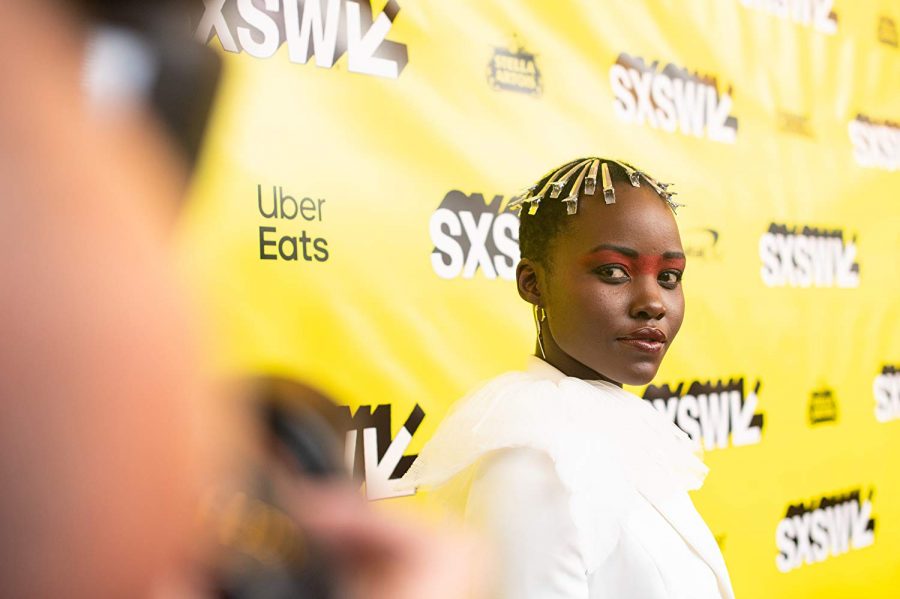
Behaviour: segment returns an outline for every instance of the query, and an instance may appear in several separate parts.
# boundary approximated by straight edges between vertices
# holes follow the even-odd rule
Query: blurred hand
[[[287,510],[310,537],[325,547],[340,563],[338,569],[350,599],[454,599],[482,597],[483,551],[475,540],[457,531],[432,529],[421,523],[375,509],[348,483],[311,482],[294,477],[289,481],[283,479],[278,488]]]

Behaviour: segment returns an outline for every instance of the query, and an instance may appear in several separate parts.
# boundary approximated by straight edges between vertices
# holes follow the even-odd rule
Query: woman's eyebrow
[[[626,256],[633,258],[637,258],[641,254],[632,248],[610,244],[601,244],[592,249],[589,253],[593,253],[602,250],[611,250]],[[662,256],[665,259],[685,259],[686,257],[684,253],[679,251],[669,251],[663,253]]]
[[[611,250],[626,256],[634,258],[638,257],[639,253],[635,250],[631,248],[609,244],[601,244],[592,249],[589,253],[594,253],[601,250]]]

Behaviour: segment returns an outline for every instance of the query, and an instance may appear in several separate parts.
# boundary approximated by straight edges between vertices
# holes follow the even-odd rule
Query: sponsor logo
[[[872,516],[872,500],[875,492],[871,488],[867,498],[863,501],[861,488],[845,493],[825,496],[806,502],[801,502],[789,505],[784,518],[780,520],[776,528],[775,541],[779,553],[775,559],[777,569],[785,573],[805,565],[810,565],[874,544],[875,520]]]
[[[893,171],[900,169],[900,124],[890,121],[878,121],[859,113],[848,125],[849,136],[853,147],[853,155],[856,162],[861,166],[867,168],[875,168]]]
[[[660,69],[658,60],[648,64],[643,58],[622,53],[610,68],[609,77],[614,96],[613,106],[615,115],[625,123],[648,126],[671,133],[679,131],[683,134],[706,138],[716,142],[731,143],[735,142],[738,126],[737,118],[730,114],[732,107],[732,89],[720,90],[716,77],[701,75],[671,63]]]
[[[892,19],[886,16],[880,16],[878,23],[878,28],[877,32],[878,40],[882,43],[897,48],[898,46],[898,32],[896,22]]]
[[[765,285],[771,287],[828,287],[851,288],[859,287],[860,265],[855,261],[857,252],[857,240],[855,235],[851,241],[845,240],[843,229],[826,230],[808,226],[788,226],[783,224],[771,223],[767,232],[762,235],[759,242],[759,254],[762,262],[761,275]]]
[[[779,111],[777,115],[777,127],[781,132],[809,138],[814,138],[810,124],[810,120],[808,116],[792,113],[785,111]]]
[[[382,404],[374,407],[370,405],[361,405],[352,415],[348,406],[339,406],[341,417],[345,422],[346,437],[345,456],[347,469],[354,474],[354,478],[365,482],[367,499],[373,500],[410,495],[415,491],[400,492],[392,488],[391,481],[401,478],[405,474],[417,457],[417,454],[409,455],[404,454],[425,416],[424,410],[417,404],[396,434],[392,437],[392,405]]]
[[[769,14],[774,17],[808,27],[825,34],[835,34],[837,30],[838,18],[833,10],[834,0],[740,0],[741,4],[748,8]]]
[[[527,52],[521,46],[515,51],[511,51],[505,48],[496,47],[491,60],[487,68],[487,81],[493,89],[499,91],[510,91],[539,96],[542,92],[542,82],[541,75],[536,63],[535,55]]]
[[[446,279],[462,278],[471,280],[479,269],[485,278],[511,280],[515,279],[515,269],[520,257],[518,242],[519,221],[517,216],[510,211],[506,211],[502,195],[495,195],[489,203],[481,193],[466,194],[456,189],[446,194],[437,210],[432,214],[429,224],[430,237],[434,245],[431,255],[432,268],[439,277]]]
[[[758,379],[753,389],[746,389],[744,377],[736,379],[708,381],[693,381],[688,385],[683,381],[673,390],[669,384],[659,386],[649,385],[644,392],[643,398],[671,420],[689,436],[696,446],[711,450],[735,446],[758,444],[761,440],[764,418],[763,414],[756,412],[761,383]]]
[[[886,422],[894,420],[900,420],[900,367],[892,365],[885,365],[879,375],[874,378],[873,389],[875,401],[875,417],[880,422]]]
[[[327,239],[320,237],[311,237],[304,227],[297,236],[294,229],[287,236],[275,226],[258,226],[259,260],[287,261],[326,262],[330,256]],[[284,192],[283,187],[273,185],[269,194],[268,187],[264,190],[260,183],[257,187],[257,205],[259,213],[263,218],[277,222],[298,223],[323,222],[323,206],[326,200],[322,198],[314,199],[307,197],[298,198]]]
[[[838,410],[836,401],[832,390],[827,388],[822,388],[811,392],[808,408],[808,419],[810,426],[837,421],[838,415]]]
[[[721,257],[718,245],[720,238],[720,234],[717,230],[710,228],[694,228],[685,231],[683,234],[683,245],[686,256],[694,258],[705,259],[717,259]]]
[[[354,73],[396,79],[409,61],[406,45],[386,40],[400,8],[396,0],[389,0],[381,12],[374,16],[369,0],[204,0],[205,9],[195,30],[195,38],[207,44],[215,35],[225,51],[236,53],[244,52],[256,58],[265,59],[273,56],[281,46],[287,44],[289,62],[304,65],[312,59],[318,67],[331,68],[345,53],[347,57],[347,71]]]

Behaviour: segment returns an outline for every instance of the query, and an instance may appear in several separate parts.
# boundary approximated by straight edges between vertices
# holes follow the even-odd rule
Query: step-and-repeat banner
[[[312,384],[344,407],[349,461],[372,499],[392,497],[388,481],[403,474],[454,401],[479,381],[523,364],[535,341],[531,312],[515,290],[518,219],[506,206],[511,196],[553,166],[582,155],[618,156],[678,186],[680,228],[689,258],[684,284],[687,303],[686,323],[655,381],[638,392],[703,446],[711,473],[694,500],[720,542],[739,597],[799,598],[896,597],[900,583],[900,170],[900,6],[894,0],[692,0],[653,2],[558,0],[552,2],[403,0],[206,0],[194,24],[197,36],[225,56],[225,83],[180,232],[180,262],[201,296],[217,365],[224,374],[272,374]]]

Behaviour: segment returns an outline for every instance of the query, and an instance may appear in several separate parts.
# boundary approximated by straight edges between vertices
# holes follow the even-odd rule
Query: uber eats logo
[[[354,73],[396,79],[409,61],[406,45],[386,40],[400,8],[396,0],[389,0],[380,13],[374,16],[369,0],[204,0],[205,8],[194,35],[201,43],[208,43],[215,35],[226,51],[236,53],[244,52],[256,58],[270,58],[283,44],[287,45],[290,63],[305,64],[312,59],[318,67],[331,68],[342,55],[347,54],[347,70]]]
[[[843,229],[820,229],[816,227],[771,223],[767,232],[762,235],[759,242],[759,252],[762,263],[761,274],[764,284],[769,287],[828,287],[851,288],[859,287],[859,265],[856,261],[857,250],[856,236],[851,240],[845,240]]]
[[[330,257],[327,238],[312,236],[306,226],[310,223],[322,223],[324,219],[324,210],[325,198],[296,197],[286,192],[282,186],[271,186],[271,193],[260,184],[257,187],[257,206],[259,214],[273,224],[258,226],[258,248],[260,260],[296,262],[326,262]]]
[[[758,379],[752,389],[745,386],[745,381],[743,377],[737,379],[706,381],[681,382],[673,389],[668,383],[661,386],[649,385],[642,397],[671,420],[689,436],[696,446],[711,450],[733,446],[756,444],[760,442],[764,419],[763,413],[756,413],[761,383]]]
[[[495,195],[489,203],[481,193],[464,194],[456,189],[446,194],[437,210],[432,214],[429,224],[430,237],[434,246],[431,255],[432,268],[439,277],[446,279],[460,278],[471,279],[480,270],[483,276],[489,279],[500,278],[510,280],[515,279],[515,269],[520,257],[518,242],[519,220],[515,214],[501,209],[504,205],[502,195]]]
[[[648,64],[643,58],[622,53],[610,68],[609,76],[614,98],[613,106],[615,115],[625,123],[650,126],[671,133],[678,132],[724,143],[731,143],[735,141],[738,125],[737,118],[730,114],[732,107],[731,89],[720,90],[716,77],[697,74],[671,63],[660,69],[658,60]]]
[[[862,489],[856,489],[842,494],[826,495],[807,502],[800,502],[789,505],[784,518],[780,520],[776,528],[775,541],[779,553],[775,559],[777,569],[785,573],[800,567],[817,563],[848,552],[874,544],[875,520],[872,516],[872,504],[874,489],[870,489],[866,498],[862,500]]]
[[[900,420],[900,367],[892,365],[885,365],[879,375],[875,377],[873,387],[875,402],[875,416],[878,422],[888,422],[894,420]]]

